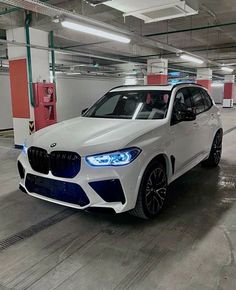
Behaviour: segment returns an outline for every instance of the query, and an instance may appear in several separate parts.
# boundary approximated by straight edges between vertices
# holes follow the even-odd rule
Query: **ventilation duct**
[[[137,18],[141,19],[148,23],[166,20],[176,18],[188,16],[193,15],[198,13],[199,4],[197,0],[151,0],[147,1],[139,0],[128,0],[130,1],[122,0],[113,0],[103,4],[107,4],[106,5],[124,12],[124,16],[133,16]]]
[[[6,4],[18,7],[27,10],[44,15],[46,15],[52,18],[58,19],[62,18],[66,18],[80,22],[86,24],[99,28],[112,31],[118,31],[116,32],[127,34],[131,34],[126,30],[120,29],[120,28],[100,21],[87,17],[71,11],[52,5],[48,3],[37,0],[1,0],[0,2]]]

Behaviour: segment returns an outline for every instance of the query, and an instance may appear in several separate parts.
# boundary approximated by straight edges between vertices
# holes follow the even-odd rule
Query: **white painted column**
[[[29,85],[29,74],[27,62],[28,62],[27,55],[27,51],[26,47],[15,46],[9,43],[8,48],[8,52],[10,68],[10,79],[11,87],[12,105],[13,117],[14,139],[16,146],[22,146],[30,134],[29,127],[29,122],[35,120],[34,113],[34,108],[31,103]],[[45,81],[49,83],[50,79],[49,52],[45,50],[33,49],[31,51],[32,77],[32,83]],[[32,28],[30,28],[30,44],[48,47],[48,32],[43,31]],[[26,43],[26,36],[25,27],[7,30],[7,40]]]
[[[147,84],[150,85],[166,85],[168,82],[168,59],[156,58],[149,58],[147,62]]]
[[[196,83],[203,86],[204,87],[210,92],[211,92],[212,78],[212,70],[208,68],[198,68],[197,71],[197,78]]]

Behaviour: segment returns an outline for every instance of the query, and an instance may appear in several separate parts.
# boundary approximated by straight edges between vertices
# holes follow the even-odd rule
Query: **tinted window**
[[[203,96],[205,103],[206,110],[211,108],[213,104],[211,99],[207,92],[206,91],[202,89],[201,92]]]
[[[125,119],[162,119],[166,117],[167,112],[169,103],[170,95],[171,91],[124,91],[120,92],[109,92],[85,113],[84,117],[106,118]]]
[[[192,110],[191,95],[188,89],[186,88],[182,88],[184,89],[181,89],[177,92],[174,103],[174,109],[177,110],[182,110],[180,111],[188,110]]]
[[[174,102],[172,116],[172,124],[175,124],[179,122],[182,118],[184,112],[188,111],[192,111],[192,107],[191,96],[190,91],[186,88],[182,88],[184,89],[180,89],[176,94],[176,96]]]
[[[189,88],[192,96],[192,102],[193,110],[197,113],[195,114],[199,114],[205,111],[205,103],[204,98],[201,92],[202,91],[201,89],[196,87],[191,87],[193,88]]]

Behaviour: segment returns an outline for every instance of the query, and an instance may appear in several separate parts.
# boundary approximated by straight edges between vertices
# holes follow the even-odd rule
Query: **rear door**
[[[209,150],[209,147],[211,135],[210,119],[211,117],[209,111],[209,107],[206,100],[204,93],[204,89],[197,87],[192,87],[188,89],[191,91],[192,100],[192,104],[194,112],[196,112],[196,123],[197,129],[196,127],[197,141],[197,149],[198,149],[196,153],[197,154],[196,158],[201,156],[206,155]]]
[[[208,118],[208,141],[209,143],[207,147],[208,149],[208,151],[210,151],[215,134],[218,123],[218,116],[217,114],[218,112],[219,111],[214,108],[212,100],[208,93],[205,89],[201,89],[201,92],[203,96],[205,103],[205,113],[207,114]]]

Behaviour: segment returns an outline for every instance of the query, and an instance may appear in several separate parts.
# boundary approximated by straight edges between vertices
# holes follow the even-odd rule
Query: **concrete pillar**
[[[212,78],[212,70],[208,68],[198,68],[197,71],[197,78],[196,83],[200,85],[201,85],[207,89],[208,89],[209,92],[211,92]]]
[[[224,92],[223,107],[225,108],[229,108],[233,107],[234,93],[235,76],[233,75],[226,75],[225,77],[224,88]]]
[[[164,85],[168,84],[168,59],[156,58],[149,58],[147,64],[147,84],[150,85]]]
[[[48,50],[30,49],[31,59],[27,53],[27,48],[16,46],[9,44],[8,47],[9,65],[12,106],[13,120],[14,136],[15,146],[18,147],[22,146],[33,130],[29,127],[33,128],[35,119],[34,115],[33,98],[32,84],[30,86],[30,75],[32,75],[32,83],[44,81],[49,82],[50,78],[49,59],[49,55]],[[48,33],[37,29],[29,28],[29,36],[31,44],[48,47]],[[7,30],[7,40],[26,43],[26,31],[24,27]],[[32,64],[29,66],[29,61]]]

